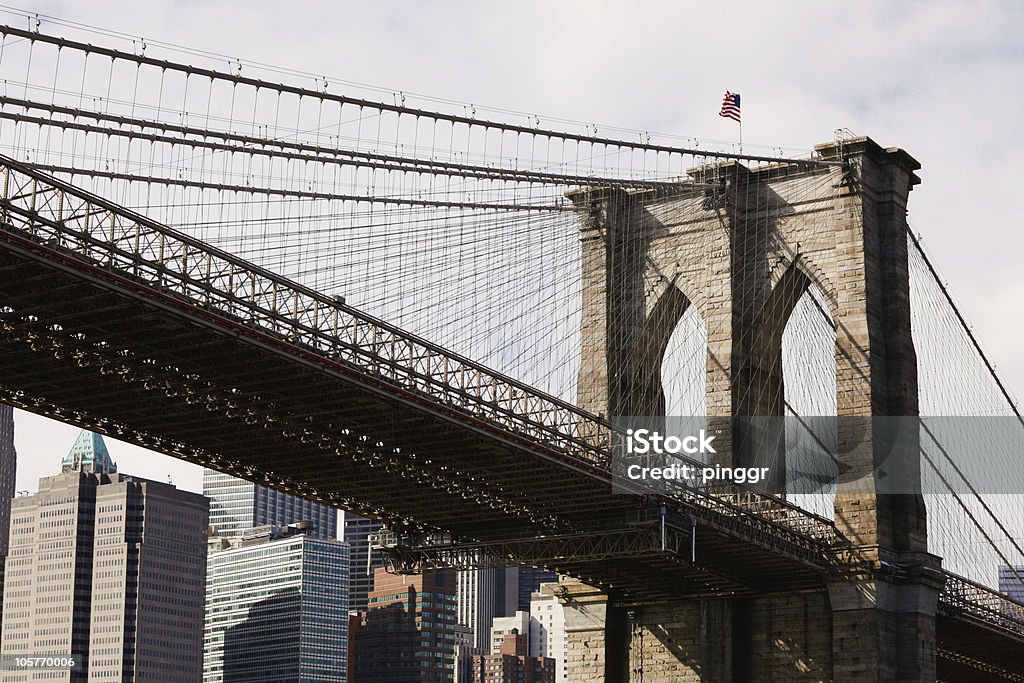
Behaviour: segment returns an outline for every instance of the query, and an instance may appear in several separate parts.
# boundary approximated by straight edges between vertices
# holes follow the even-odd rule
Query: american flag
[[[719,116],[730,118],[738,122],[741,122],[740,105],[740,95],[726,91],[724,95],[720,113]]]

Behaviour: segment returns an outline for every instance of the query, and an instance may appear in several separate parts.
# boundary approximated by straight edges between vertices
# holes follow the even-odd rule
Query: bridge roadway
[[[604,421],[322,295],[12,160],[0,158],[0,400],[205,466],[385,521],[397,533],[393,557],[400,569],[471,565],[488,556],[546,566],[603,588],[623,600],[644,601],[686,596],[735,595],[821,587],[829,576],[865,569],[831,523],[778,499],[738,487],[708,491],[686,489],[672,496],[646,491],[614,492],[608,465],[611,428]],[[1024,651],[1024,609],[982,587],[952,580],[959,593],[944,592],[940,646],[959,659],[979,651],[1011,670],[1006,651]]]

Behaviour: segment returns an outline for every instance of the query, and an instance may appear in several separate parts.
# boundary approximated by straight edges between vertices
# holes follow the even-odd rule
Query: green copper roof
[[[112,460],[102,436],[82,429],[71,449],[62,461],[62,471],[76,470],[113,473],[117,471],[116,465]]]

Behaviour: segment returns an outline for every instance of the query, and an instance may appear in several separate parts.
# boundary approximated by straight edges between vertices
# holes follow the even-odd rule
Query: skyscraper
[[[557,583],[558,577],[556,572],[536,567],[522,565],[511,569],[517,574],[518,582],[517,610],[529,612],[533,594],[538,591],[542,583]]]
[[[450,683],[454,680],[455,657],[455,576],[453,572],[429,572],[414,576],[395,576],[378,567],[374,577],[374,588],[369,597],[368,607],[357,640],[356,683]]]
[[[503,567],[465,570],[457,572],[457,607],[458,623],[472,629],[474,646],[478,654],[488,653],[490,646],[490,629],[494,618],[507,616],[515,614],[518,600],[518,575],[515,568]]]
[[[281,527],[300,521],[310,521],[314,527],[309,534],[330,539],[337,539],[337,511],[333,508],[206,468],[203,475],[203,492],[210,500],[210,525],[216,527],[218,534],[223,537],[238,537],[247,530],[267,525]]]
[[[300,683],[341,682],[347,680],[348,616],[348,547],[340,541],[307,535],[302,523],[280,529],[267,527],[238,539],[210,539],[213,545],[227,546],[209,553],[208,561],[203,683]]]
[[[5,404],[0,404],[0,587],[3,582],[4,570],[9,544],[11,501],[15,494],[17,457],[14,442],[14,427],[13,408]],[[2,612],[0,612],[0,623],[2,623]]]
[[[564,609],[557,596],[558,587],[556,583],[544,585],[532,595],[530,607],[529,652],[536,657],[548,657],[555,661],[555,683],[567,683],[567,673],[568,645]]]
[[[4,585],[4,619],[0,647],[3,654],[33,654],[74,655],[81,663],[77,670],[44,671],[4,670],[2,681],[71,681],[102,680],[194,683],[203,671],[201,654],[205,571],[205,550],[208,509],[205,497],[178,490],[172,485],[119,474],[101,437],[83,430],[62,463],[62,473],[40,479],[38,494],[16,498],[12,503],[10,555]]]
[[[373,556],[370,551],[369,535],[380,531],[383,526],[381,522],[365,518],[345,511],[344,516],[343,538],[350,548],[350,567],[349,571],[350,589],[350,611],[366,611],[368,594],[373,590],[374,569],[383,566],[383,558],[379,555]]]
[[[490,629],[495,618],[512,617],[518,611],[529,612],[532,594],[538,589],[541,583],[557,581],[557,573],[525,565],[465,570],[457,573],[457,605],[458,623],[471,630],[473,654],[491,654]]]

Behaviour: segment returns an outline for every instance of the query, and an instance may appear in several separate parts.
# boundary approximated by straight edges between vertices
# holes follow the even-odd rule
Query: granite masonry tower
[[[920,495],[879,493],[879,464],[886,457],[886,439],[872,432],[875,417],[917,415],[917,368],[911,331],[906,208],[919,164],[903,150],[882,148],[867,137],[820,145],[816,151],[829,165],[718,163],[690,170],[695,184],[677,193],[591,188],[570,195],[582,216],[583,282],[582,355],[578,390],[580,407],[610,416],[665,415],[660,369],[669,339],[683,315],[693,307],[707,328],[705,391],[707,420],[784,415],[782,335],[798,300],[812,287],[835,328],[835,397],[839,461],[834,508],[835,524],[859,557],[858,569],[824,581],[818,590],[745,596],[696,596],[671,603],[617,606],[615,598],[576,581],[564,584],[569,680],[579,683],[634,681],[927,681],[935,679],[935,611],[941,582],[935,580],[940,559],[927,553],[925,507]],[[732,428],[721,440],[719,459],[736,464],[785,461],[781,437],[752,439]],[[770,485],[784,488],[786,467],[779,467]],[[885,568],[900,567],[897,578]]]

